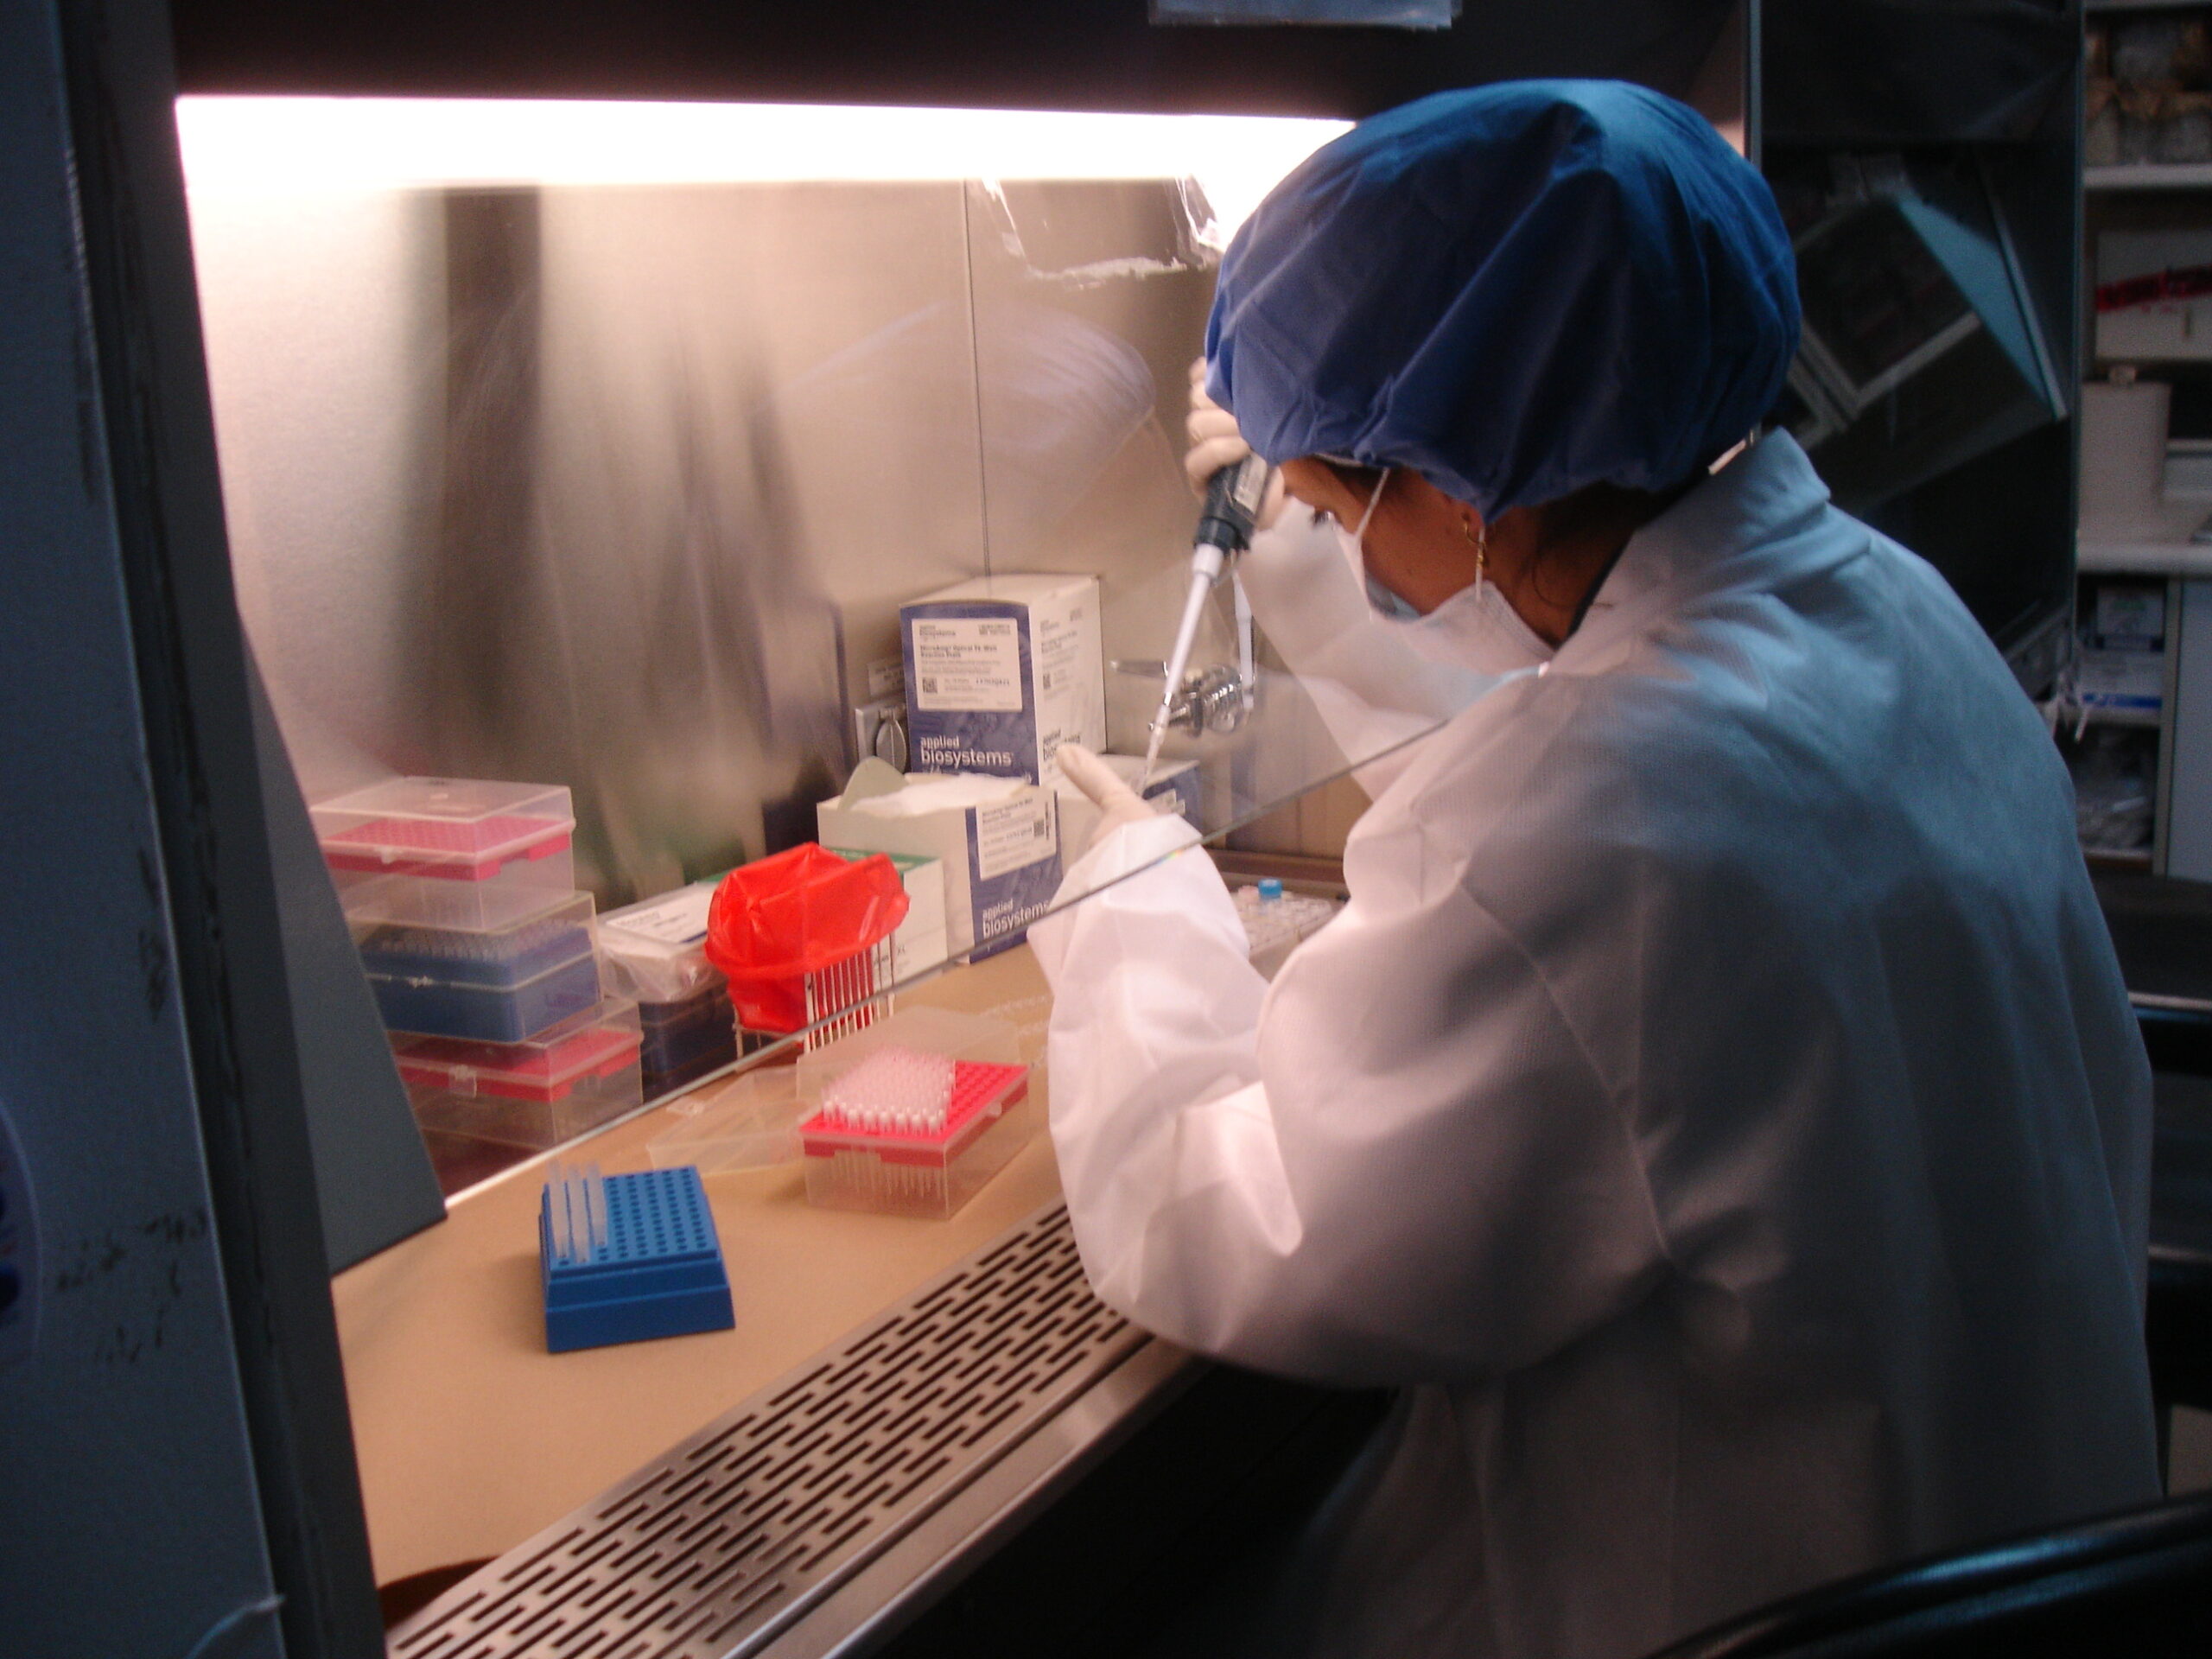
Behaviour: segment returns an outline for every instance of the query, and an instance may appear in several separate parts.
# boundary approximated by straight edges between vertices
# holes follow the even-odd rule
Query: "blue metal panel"
[[[257,1611],[273,1590],[202,1153],[154,806],[149,791],[95,371],[95,342],[76,235],[53,11],[35,3],[0,8],[0,546],[7,549],[0,632],[0,1089],[39,1203],[36,1345],[0,1376],[0,1649],[43,1656],[183,1654],[226,1618],[238,1617],[226,1655],[282,1654],[275,1621]]]

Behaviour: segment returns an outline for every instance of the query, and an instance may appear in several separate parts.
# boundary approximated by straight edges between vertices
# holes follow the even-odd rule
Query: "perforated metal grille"
[[[464,1659],[527,1655],[532,1659],[720,1659],[755,1649],[1146,1340],[1094,1298],[1084,1282],[1064,1208],[1056,1205],[805,1367],[741,1406],[618,1487],[455,1587],[392,1635],[395,1659]]]

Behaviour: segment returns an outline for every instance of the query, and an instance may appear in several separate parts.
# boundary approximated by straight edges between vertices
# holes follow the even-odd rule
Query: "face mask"
[[[1386,467],[1355,530],[1335,525],[1341,550],[1376,615],[1395,625],[1398,637],[1424,660],[1496,677],[1549,663],[1555,652],[1520,617],[1497,587],[1481,577],[1426,615],[1370,576],[1364,563],[1363,535],[1375,513],[1390,473]]]
[[[1363,535],[1376,512],[1393,469],[1384,467],[1356,528],[1348,530],[1338,521],[1332,524],[1341,550],[1357,584],[1377,610],[1386,610],[1386,605],[1404,607],[1404,602],[1373,581],[1366,570],[1363,554]]]
[[[1556,651],[1530,628],[1493,583],[1479,579],[1433,611],[1401,625],[1395,632],[1418,655],[1433,663],[1497,677],[1550,663]]]

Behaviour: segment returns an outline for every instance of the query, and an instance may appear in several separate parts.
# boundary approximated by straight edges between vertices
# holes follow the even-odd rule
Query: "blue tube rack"
[[[541,1195],[540,1241],[547,1351],[555,1352],[733,1327],[734,1319],[726,1267],[698,1170],[690,1166],[603,1177],[594,1165],[577,1169],[556,1164]]]

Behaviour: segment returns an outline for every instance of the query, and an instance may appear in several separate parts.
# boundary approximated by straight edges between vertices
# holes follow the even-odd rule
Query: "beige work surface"
[[[1035,1137],[963,1210],[946,1222],[817,1211],[807,1205],[798,1166],[709,1177],[706,1183],[732,1284],[734,1330],[551,1355],[544,1350],[537,1225],[543,1162],[525,1166],[456,1201],[447,1220],[337,1276],[334,1292],[377,1580],[504,1554],[1021,1221],[1058,1194],[1039,1065],[1029,1098]],[[996,1014],[1023,1027],[1025,1058],[1039,1053],[1049,999],[1033,957],[1024,946],[901,995],[900,1001]],[[646,1141],[682,1119],[663,1106],[569,1149],[610,1173],[651,1167]]]

